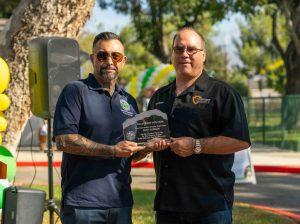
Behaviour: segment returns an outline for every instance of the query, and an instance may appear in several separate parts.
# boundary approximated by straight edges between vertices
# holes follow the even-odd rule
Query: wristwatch
[[[195,145],[194,152],[196,154],[200,154],[202,150],[202,148],[201,144],[200,139],[196,139],[195,141]]]

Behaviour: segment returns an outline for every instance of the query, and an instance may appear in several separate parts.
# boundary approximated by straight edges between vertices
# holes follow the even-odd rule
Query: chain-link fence
[[[286,149],[290,149],[296,151],[300,151],[300,95],[287,95],[289,96],[275,97],[261,97],[257,98],[247,97],[243,98],[249,126],[251,137],[252,142],[261,143],[268,145],[275,146]]]

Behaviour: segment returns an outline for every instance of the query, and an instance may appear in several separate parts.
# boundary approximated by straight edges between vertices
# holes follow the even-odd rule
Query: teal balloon
[[[2,146],[0,146],[0,161],[7,165],[7,178],[9,182],[13,180],[16,174],[16,162],[14,157],[9,150]]]
[[[4,190],[6,187],[2,185],[0,185],[0,209],[2,209],[3,203],[3,196]]]

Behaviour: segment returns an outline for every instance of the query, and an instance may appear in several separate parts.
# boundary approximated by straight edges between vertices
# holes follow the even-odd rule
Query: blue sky
[[[97,1],[96,4],[93,10],[91,17],[87,23],[85,25],[84,30],[91,32],[100,33],[98,32],[105,31],[111,31],[117,33],[119,33],[122,28],[126,25],[130,23],[130,17],[125,15],[116,13],[115,11],[111,9],[105,10],[100,9],[97,5]],[[101,23],[102,26],[101,29],[97,30],[97,26]]]
[[[117,14],[114,10],[110,9],[106,10],[103,10],[98,7],[96,2],[96,6],[93,10],[92,15],[90,19],[86,24],[84,28],[86,31],[98,33],[102,31],[111,31],[117,33],[119,33],[122,28],[130,22],[130,17],[122,14]],[[240,33],[236,21],[239,20],[243,20],[242,15],[235,14],[226,19],[221,22],[215,25],[214,24],[214,29],[218,31],[219,35],[213,39],[216,45],[220,45],[224,47],[224,49],[228,52],[229,58],[229,67],[235,64],[239,64],[240,62],[236,54],[236,50],[233,45],[232,42],[233,39],[239,39]],[[99,26],[100,22],[101,24],[100,28]]]
[[[229,57],[229,65],[231,66],[235,64],[241,64],[241,62],[238,57],[236,51],[236,50],[233,44],[233,40],[239,40],[240,36],[240,31],[238,27],[237,21],[240,21],[245,22],[245,19],[239,14],[233,14],[227,18],[217,24],[214,25],[213,29],[219,32],[219,35],[214,38],[213,39],[216,45],[223,46],[228,53]]]

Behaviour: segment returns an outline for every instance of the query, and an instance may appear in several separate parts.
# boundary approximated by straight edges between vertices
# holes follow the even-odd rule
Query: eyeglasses
[[[113,62],[121,62],[124,56],[122,53],[118,52],[111,52],[111,53],[104,51],[99,51],[96,56],[97,56],[98,61],[101,62],[107,61],[109,56],[112,58]]]
[[[203,49],[199,49],[192,47],[187,47],[187,48],[179,46],[175,46],[174,48],[173,46],[173,51],[177,54],[183,54],[185,50],[186,51],[188,51],[186,52],[190,55],[197,54],[195,53],[205,50]]]

